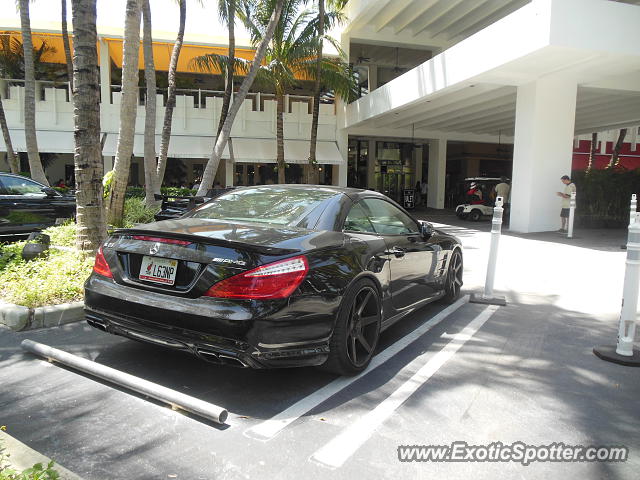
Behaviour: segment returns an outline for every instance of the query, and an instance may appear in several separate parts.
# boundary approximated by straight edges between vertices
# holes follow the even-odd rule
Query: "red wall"
[[[620,155],[620,160],[619,165],[631,170],[640,168],[640,142],[637,149],[633,150],[631,143],[623,143]],[[573,170],[585,170],[587,166],[591,145],[591,141],[587,140],[580,140],[578,148],[574,148],[572,166]],[[610,142],[599,141],[600,146],[600,150],[596,150],[594,157],[593,168],[598,169],[602,169],[609,163],[615,142]],[[605,148],[603,152],[603,145]]]

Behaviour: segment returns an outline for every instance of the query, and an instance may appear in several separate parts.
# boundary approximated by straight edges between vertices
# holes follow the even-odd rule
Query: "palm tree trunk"
[[[0,95],[0,126],[5,144],[6,149],[7,153],[7,159],[10,169],[11,173],[17,174],[20,170],[20,166],[11,142],[10,134],[7,123],[2,102],[2,99]]]
[[[286,167],[284,155],[284,92],[277,90],[276,93],[277,104],[276,121],[277,166],[278,170],[278,183],[282,184],[286,183]]]
[[[321,66],[323,51],[323,45],[325,10],[324,0],[318,0],[318,30],[319,42],[317,56],[316,77],[315,81],[310,139],[310,147],[307,181],[310,184],[318,184],[316,152],[317,142],[317,135],[319,119],[320,94],[321,86]]]
[[[48,186],[49,184],[43,169],[39,154],[37,142],[35,118],[35,73],[32,36],[30,27],[29,0],[19,0],[20,14],[23,43],[24,60],[25,82],[24,116],[25,118],[25,137],[30,169],[31,177],[35,180]]]
[[[235,52],[235,32],[234,28],[235,18],[235,0],[227,0],[228,4],[228,37],[229,49],[227,62],[226,81],[225,91],[221,113],[216,137],[220,134],[228,113],[229,108],[233,91]]]
[[[261,40],[258,46],[251,66],[238,91],[230,108],[222,130],[218,136],[211,155],[205,169],[200,187],[196,195],[204,195],[212,186],[221,157],[230,135],[232,126],[236,116],[248,93],[258,72],[261,63],[266,53],[267,46],[270,43],[282,12],[284,0],[277,0],[277,2],[271,16],[264,36]]]
[[[138,100],[138,69],[140,37],[141,0],[127,0],[125,18],[125,27],[123,48],[122,91],[119,134],[115,160],[113,177],[108,204],[108,223],[113,224],[119,224],[123,216],[125,193],[127,187],[133,149]]]
[[[143,47],[145,67],[146,94],[145,111],[144,152],[145,196],[145,202],[147,206],[151,208],[157,204],[154,198],[154,193],[156,192],[157,174],[156,152],[155,147],[156,113],[156,76],[153,53],[152,38],[152,30],[151,13],[149,0],[143,0],[142,10],[143,24]]]
[[[77,67],[73,81],[75,87],[73,91],[75,152],[74,156],[76,187],[76,220],[77,224],[76,246],[80,251],[95,252],[107,237],[102,187],[103,167],[100,138],[100,114],[97,42],[96,17],[96,0],[72,0],[72,19],[74,26],[74,48],[75,62]]]
[[[624,128],[620,130],[617,142],[612,153],[612,155],[609,166],[618,166],[620,161],[619,155],[628,129]]]
[[[67,0],[61,0],[61,12],[62,35],[66,61],[68,80],[72,91],[73,87],[73,65],[71,55],[69,38],[67,26]]]
[[[168,151],[171,134],[173,110],[175,106],[176,88],[176,70],[179,57],[183,42],[186,18],[186,4],[187,0],[179,0],[179,7],[180,11],[179,18],[179,31],[172,52],[168,73],[168,89],[167,100],[164,117],[157,171],[157,178],[156,193],[160,193],[160,188],[163,182],[166,167]]]
[[[588,160],[588,164],[586,169],[586,173],[587,173],[591,172],[593,165],[593,161],[595,153],[597,146],[597,132],[593,132],[590,147],[590,152]]]

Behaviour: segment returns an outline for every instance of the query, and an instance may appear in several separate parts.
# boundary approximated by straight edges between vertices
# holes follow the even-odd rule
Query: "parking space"
[[[556,280],[542,284],[515,273],[525,264],[531,269],[538,255],[557,255],[583,275],[577,264],[584,249],[516,238],[503,242],[500,288],[510,299],[507,307],[490,307],[462,302],[449,308],[435,303],[405,318],[383,334],[372,368],[359,378],[339,378],[312,368],[255,371],[209,364],[185,354],[108,335],[81,323],[21,334],[0,330],[0,423],[7,425],[9,433],[87,479],[122,478],[327,478],[466,478],[633,478],[637,478],[640,422],[636,406],[640,388],[638,371],[599,361],[591,352],[592,346],[616,339],[616,307],[603,300],[600,313],[588,313],[590,301],[578,305],[577,294]],[[399,462],[398,446],[448,444],[455,441],[486,445],[494,441],[536,444],[625,444],[632,454],[626,463],[538,463],[526,467],[516,463],[477,463]],[[19,344],[24,337],[42,342],[229,409],[228,425],[218,426],[21,352]],[[466,292],[479,287],[483,277],[483,233],[464,230]],[[599,270],[622,253],[590,251],[589,256]],[[576,278],[582,297],[594,296],[586,279]],[[547,270],[552,279],[563,269],[551,264]]]

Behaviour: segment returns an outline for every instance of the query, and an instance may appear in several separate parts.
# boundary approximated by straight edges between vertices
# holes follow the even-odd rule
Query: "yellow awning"
[[[177,67],[178,72],[201,73],[198,69],[190,65],[193,58],[211,53],[226,55],[229,49],[225,46],[183,44]],[[45,42],[56,51],[49,53],[43,60],[48,63],[57,63],[62,64],[66,63],[63,41],[61,33],[55,33],[34,32],[32,36],[35,49],[39,48]],[[164,41],[153,41],[153,47],[155,68],[159,71],[168,71],[170,59],[173,48],[173,43]],[[103,37],[108,46],[110,58],[118,68],[122,68],[123,44],[123,39],[116,37]],[[246,48],[236,48],[236,56],[248,60],[253,60],[255,50]],[[4,31],[0,34],[18,38],[22,42],[21,33],[16,31]],[[139,69],[144,70],[144,58],[141,44],[139,55]],[[71,48],[73,49],[72,37],[70,38]],[[98,43],[98,52],[100,47]]]

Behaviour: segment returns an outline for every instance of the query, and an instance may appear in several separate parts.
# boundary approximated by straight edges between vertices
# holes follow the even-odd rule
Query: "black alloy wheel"
[[[477,209],[474,209],[470,214],[470,219],[475,222],[479,221],[481,219],[482,215],[481,211]]]
[[[459,297],[461,292],[461,288],[463,284],[463,260],[461,252],[458,250],[454,250],[451,257],[447,274],[443,299],[444,302],[450,304],[455,302]]]
[[[345,296],[337,320],[335,329],[330,342],[330,350],[329,357],[323,368],[329,371],[343,375],[353,375],[361,372],[367,367],[373,357],[380,333],[381,315],[381,306],[378,291],[371,280],[364,279],[356,282]]]

